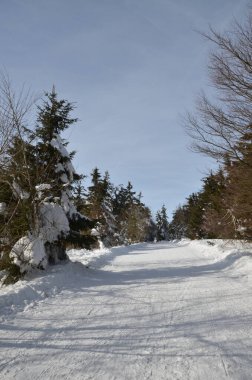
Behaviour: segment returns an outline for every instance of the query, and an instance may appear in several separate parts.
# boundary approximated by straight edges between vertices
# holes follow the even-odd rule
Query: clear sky
[[[14,85],[18,87],[24,83],[35,93],[51,90],[53,83],[60,97],[76,103],[74,116],[79,118],[79,122],[68,134],[71,148],[78,151],[74,163],[78,172],[88,174],[96,166],[103,171],[108,170],[114,184],[132,182],[137,192],[142,191],[144,196],[143,200],[154,212],[165,203],[169,214],[192,192],[199,190],[202,178],[215,164],[209,159],[193,153],[188,148],[190,141],[183,129],[181,120],[186,111],[192,111],[197,93],[208,86],[207,63],[210,46],[197,31],[207,31],[210,25],[221,31],[229,27],[234,16],[241,22],[246,13],[249,0],[20,0],[0,0],[0,66],[6,69]]]

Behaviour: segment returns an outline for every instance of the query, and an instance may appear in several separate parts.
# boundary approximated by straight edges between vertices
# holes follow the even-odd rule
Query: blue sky
[[[78,124],[67,133],[71,149],[76,150],[75,166],[79,173],[88,174],[96,166],[103,171],[108,170],[114,184],[132,182],[137,192],[142,191],[144,201],[154,212],[165,203],[170,217],[177,204],[183,203],[188,194],[200,189],[201,179],[216,164],[209,159],[193,153],[189,150],[190,140],[183,129],[181,120],[186,111],[193,111],[196,97],[200,90],[208,88],[207,63],[211,47],[197,31],[207,31],[209,24],[220,31],[228,29],[234,17],[240,21],[244,19],[249,1],[235,0],[110,0],[0,0],[0,67],[6,69],[14,85],[18,87],[25,83],[35,94],[50,90],[54,83],[60,97],[76,103],[74,115],[79,118]]]

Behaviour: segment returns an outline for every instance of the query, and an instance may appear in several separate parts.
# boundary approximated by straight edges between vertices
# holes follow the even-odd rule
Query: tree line
[[[36,127],[31,129],[25,124],[25,117],[34,102],[27,94],[21,93],[18,97],[13,91],[9,79],[4,75],[0,85],[0,165],[0,273],[5,275],[1,282],[14,282],[32,268],[44,269],[49,264],[68,259],[66,251],[69,247],[92,249],[104,246],[108,247],[167,238],[162,222],[164,215],[164,207],[157,215],[157,225],[153,220],[150,209],[143,203],[141,193],[137,194],[131,183],[116,186],[111,182],[109,173],[101,174],[97,167],[91,172],[91,184],[85,189],[84,184],[85,176],[76,172],[72,163],[75,153],[67,150],[68,143],[61,134],[78,120],[71,117],[73,106],[70,102],[58,99],[55,89],[46,94],[37,109]]]
[[[212,172],[203,179],[203,185],[200,191],[192,194],[187,198],[186,202],[175,210],[171,224],[171,233],[173,237],[180,238],[184,236],[195,239],[202,238],[213,238],[252,239],[252,87],[252,17],[251,8],[248,8],[248,15],[244,24],[235,22],[230,30],[221,34],[210,28],[209,34],[203,34],[215,47],[210,57],[209,69],[212,86],[216,91],[216,96],[210,99],[204,93],[199,97],[194,114],[188,114],[185,121],[186,130],[193,139],[192,147],[194,151],[215,158],[219,164],[219,168],[216,172]]]
[[[17,95],[12,89],[10,81],[6,75],[0,79],[0,261],[0,273],[4,275],[4,282],[14,281],[32,268],[44,269],[48,264],[67,259],[66,248],[71,247],[78,247],[90,249],[103,245],[108,247],[123,244],[129,244],[146,241],[179,239],[186,236],[193,239],[208,238],[233,238],[252,239],[252,33],[252,15],[249,9],[247,20],[243,25],[235,23],[232,30],[221,34],[211,29],[205,37],[215,45],[216,49],[211,55],[209,66],[211,82],[216,91],[216,97],[211,100],[204,93],[199,97],[195,114],[187,114],[185,122],[188,133],[193,139],[193,149],[216,159],[219,163],[219,170],[208,174],[203,180],[202,190],[190,195],[185,202],[174,211],[172,221],[168,223],[165,205],[157,212],[155,222],[149,208],[143,203],[141,193],[137,194],[129,181],[127,185],[113,185],[108,172],[102,174],[97,167],[91,172],[91,184],[86,189],[84,185],[85,176],[76,172],[72,164],[75,152],[68,152],[67,147],[68,143],[61,134],[77,121],[71,114],[74,107],[69,101],[58,99],[55,89],[45,95],[37,110],[37,118],[35,127],[30,129],[26,121],[27,114],[34,104],[34,100],[24,91]]]

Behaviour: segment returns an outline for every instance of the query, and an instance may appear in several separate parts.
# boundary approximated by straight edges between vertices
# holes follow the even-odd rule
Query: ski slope
[[[128,247],[120,247],[94,254],[81,251],[73,251],[69,253],[72,262],[52,267],[47,274],[41,274],[7,288],[0,289],[1,330],[0,335],[0,379],[34,380],[39,379],[132,380],[203,379],[252,379],[252,248],[227,246],[220,242],[195,242],[183,241],[179,243],[138,244]]]

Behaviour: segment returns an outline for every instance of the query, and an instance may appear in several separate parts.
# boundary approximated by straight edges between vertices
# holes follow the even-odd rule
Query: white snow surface
[[[178,242],[166,242],[142,244],[97,251],[73,250],[69,251],[70,262],[51,267],[45,272],[35,273],[13,285],[0,289],[0,352],[0,379],[75,379],[114,380],[215,379],[252,379],[252,245],[219,241],[184,241]]]

